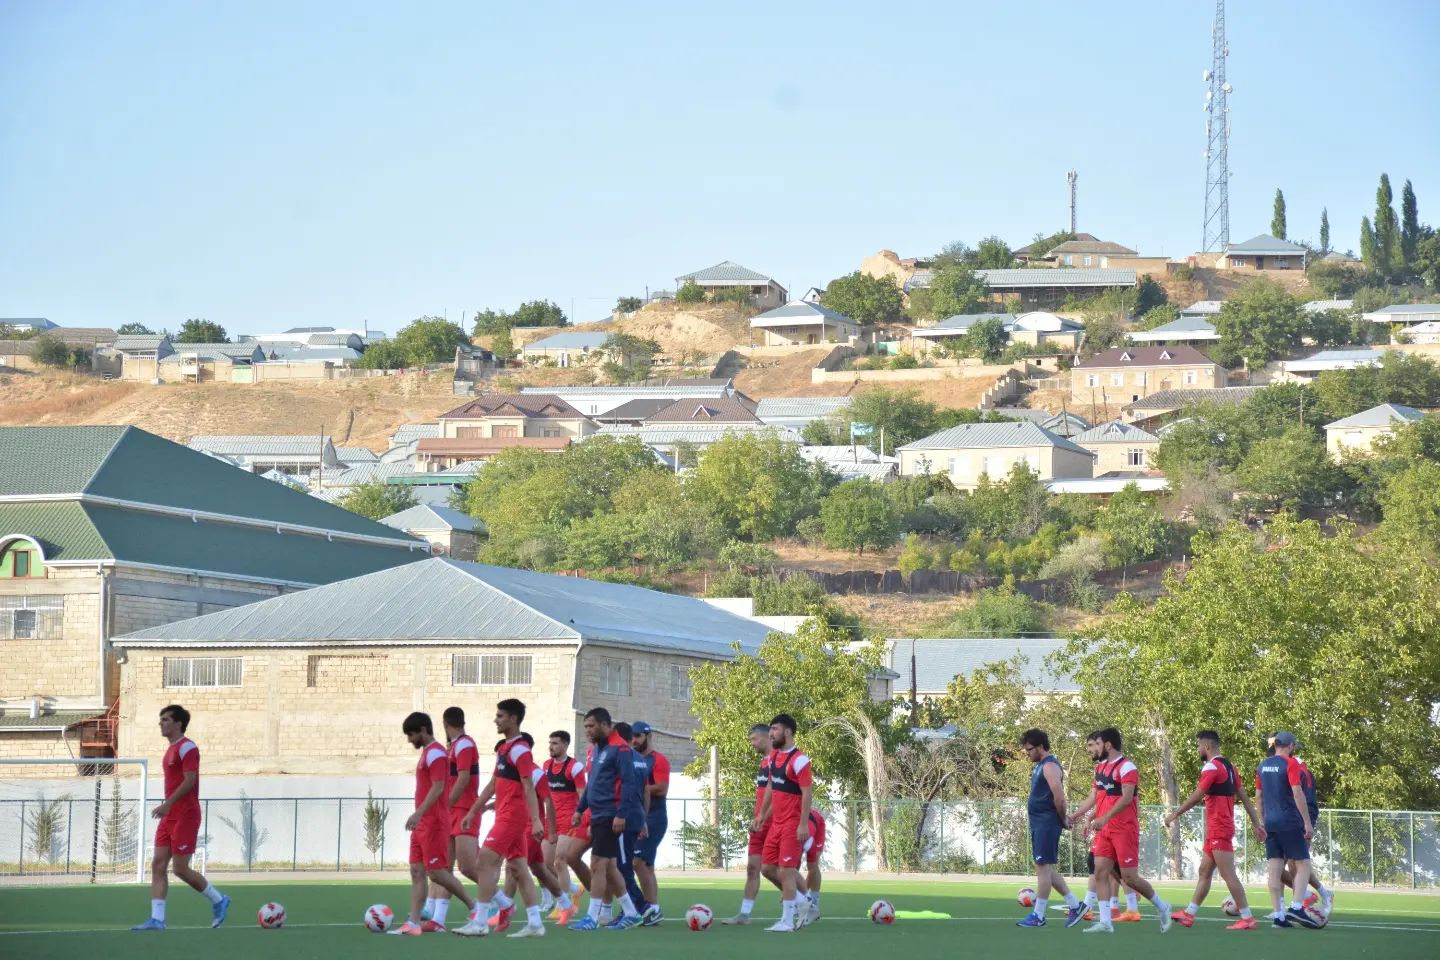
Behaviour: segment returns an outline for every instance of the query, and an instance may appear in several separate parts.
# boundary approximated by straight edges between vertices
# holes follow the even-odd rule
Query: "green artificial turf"
[[[1045,929],[1019,929],[1012,922],[1026,912],[1015,904],[1016,884],[828,879],[823,896],[823,919],[794,935],[765,934],[762,919],[779,914],[774,891],[762,891],[755,923],[745,928],[722,927],[717,921],[738,909],[739,880],[662,879],[662,903],[668,919],[658,928],[578,933],[549,925],[545,939],[524,942],[492,937],[480,942],[439,934],[418,938],[388,937],[367,932],[360,916],[371,903],[388,903],[403,919],[408,887],[396,882],[350,882],[220,883],[234,901],[229,920],[220,930],[209,930],[209,903],[182,885],[172,885],[167,932],[131,934],[127,928],[148,916],[148,889],[136,886],[0,887],[0,958],[81,960],[279,958],[470,957],[499,950],[517,956],[556,956],[557,949],[597,960],[680,957],[688,960],[773,954],[792,960],[976,956],[989,960],[1115,955],[1178,960],[1213,960],[1217,950],[1239,949],[1246,960],[1376,957],[1391,960],[1440,957],[1440,896],[1338,891],[1335,915],[1327,929],[1225,931],[1217,890],[1191,930],[1175,926],[1162,937],[1148,905],[1142,905],[1143,923],[1118,925],[1114,936],[1083,935],[1083,926],[1067,930],[1054,911]],[[869,906],[877,898],[889,899],[898,910],[947,913],[951,919],[900,919],[891,927],[876,926],[866,919]],[[710,906],[718,919],[710,931],[691,932],[681,924],[685,908],[698,902]],[[288,917],[283,930],[261,930],[255,912],[267,899],[283,903]],[[1169,888],[1162,892],[1179,907],[1188,900],[1189,889]],[[1264,891],[1252,890],[1252,903],[1266,903]],[[457,904],[451,925],[464,918]]]

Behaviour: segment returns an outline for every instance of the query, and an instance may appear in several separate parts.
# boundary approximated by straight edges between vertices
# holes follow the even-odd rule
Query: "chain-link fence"
[[[264,798],[243,796],[202,800],[203,818],[196,864],[206,871],[406,871],[410,838],[403,825],[414,804],[409,797]],[[886,870],[897,873],[1028,874],[1033,870],[1024,802],[891,802],[874,818],[868,800],[816,802],[827,822],[822,865],[839,872]],[[0,876],[90,877],[98,862],[102,870],[115,859],[134,864],[135,821],[113,797],[75,797],[38,800],[0,798]],[[1322,810],[1312,844],[1314,863],[1324,879],[1345,884],[1440,888],[1440,812]],[[657,856],[658,868],[744,870],[753,798],[719,799],[669,798],[669,829]],[[1163,806],[1142,806],[1141,871],[1154,880],[1186,880],[1195,878],[1203,835],[1203,814],[1198,808],[1183,817],[1174,836],[1162,828]],[[1264,879],[1264,843],[1255,841],[1245,816],[1237,816],[1236,858],[1245,880]],[[1067,832],[1061,840],[1060,866],[1069,876],[1086,873],[1086,848],[1081,838]],[[884,864],[877,857],[875,822],[883,834]],[[153,840],[154,823],[146,819],[147,848]]]

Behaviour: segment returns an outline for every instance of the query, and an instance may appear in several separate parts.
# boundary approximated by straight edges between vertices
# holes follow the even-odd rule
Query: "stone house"
[[[1173,389],[1212,389],[1226,386],[1227,372],[1194,347],[1176,344],[1175,346],[1119,347],[1103,351],[1075,365],[1071,370],[1071,399],[1072,403],[1102,406],[1129,403],[1156,392]]]
[[[1399,404],[1386,403],[1325,425],[1327,451],[1332,459],[1339,461],[1349,454],[1367,454],[1372,451],[1375,443],[1380,437],[1392,436],[1400,426],[1424,419],[1424,413],[1414,408]]]
[[[550,361],[556,366],[565,367],[611,358],[611,351],[602,349],[612,334],[606,332],[562,331],[524,345],[519,351],[524,362],[533,364]]]
[[[506,448],[525,447],[556,452],[596,431],[596,424],[556,394],[483,394],[439,416],[439,436],[422,438],[416,444],[417,463],[422,472],[445,469],[466,461],[491,459]]]
[[[224,611],[131,633],[115,642],[126,655],[121,678],[124,702],[144,718],[175,699],[192,709],[194,737],[209,748],[207,773],[260,775],[286,773],[326,776],[393,773],[413,762],[413,750],[400,733],[400,721],[413,709],[437,716],[449,705],[462,705],[480,732],[496,701],[515,696],[527,703],[526,727],[540,739],[552,729],[567,729],[583,745],[583,712],[604,706],[618,719],[647,720],[656,729],[658,746],[679,768],[695,757],[689,671],[702,664],[733,659],[735,645],[754,653],[769,629],[693,598],[622,585],[436,558],[261,602],[243,611]],[[163,743],[129,725],[122,727],[120,747],[127,755],[158,756]],[[225,684],[194,686],[196,673],[225,679]]]
[[[691,380],[671,379],[662,383],[648,382],[639,384],[613,385],[565,386],[551,388],[537,387],[523,387],[520,395],[527,397],[543,396],[558,397],[587,417],[603,416],[626,404],[640,400],[718,399],[737,395],[731,379],[708,378]]]
[[[461,560],[474,561],[480,540],[486,533],[484,524],[472,517],[448,506],[422,503],[382,519],[380,523],[424,540],[432,545],[432,553]]]
[[[968,490],[977,486],[982,476],[998,481],[1004,479],[1016,464],[1025,464],[1043,480],[1092,477],[1095,456],[1091,451],[1032,422],[1014,422],[966,424],[946,429],[896,449],[901,477],[944,473],[958,489]]]
[[[112,636],[426,558],[426,544],[401,533],[133,427],[0,427],[0,652],[0,757],[115,756],[115,730],[137,717],[130,704],[118,703],[120,665],[110,646]],[[141,717],[144,731],[153,732],[149,717]]]
[[[1289,271],[1305,272],[1307,251],[1304,247],[1266,234],[1262,234],[1241,243],[1228,245],[1216,262],[1216,269],[1258,272]]]
[[[1136,426],[1116,420],[1098,425],[1074,437],[1074,442],[1095,454],[1094,476],[1099,477],[1114,473],[1131,473],[1153,469],[1153,459],[1160,446],[1160,437]]]
[[[815,303],[795,301],[756,316],[751,320],[752,342],[758,339],[761,346],[805,346],[831,343],[844,344],[861,335],[861,325],[853,319]]]
[[[772,278],[728,260],[708,268],[676,277],[677,290],[688,282],[698,285],[713,299],[736,287],[747,291],[750,304],[765,311],[782,306],[788,300],[787,289]]]

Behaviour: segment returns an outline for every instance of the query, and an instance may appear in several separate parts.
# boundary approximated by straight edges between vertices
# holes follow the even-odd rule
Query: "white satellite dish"
[[[1232,85],[1228,83],[1223,84],[1221,88],[1223,92],[1227,94],[1233,91]]]
[[[1208,101],[1213,98],[1213,92],[1208,89],[1205,93],[1205,99]]]
[[[1202,80],[1207,83],[1211,78],[1211,72],[1208,68],[1202,71]]]

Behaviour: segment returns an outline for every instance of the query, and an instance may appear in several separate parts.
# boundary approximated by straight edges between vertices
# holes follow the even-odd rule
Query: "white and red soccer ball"
[[[871,907],[869,913],[870,920],[877,924],[888,925],[893,923],[895,919],[895,911],[893,905],[885,900],[876,900]]]
[[[713,921],[713,912],[707,905],[697,904],[690,907],[685,914],[685,923],[690,930],[698,932],[709,928]]]
[[[285,909],[281,904],[274,902],[267,902],[258,909],[257,920],[260,927],[266,929],[277,929],[283,926],[285,918]]]
[[[1237,904],[1232,896],[1226,896],[1220,905],[1223,912],[1228,916],[1235,917],[1239,916],[1239,909]]]
[[[1319,902],[1307,904],[1301,908],[1317,928],[1323,928],[1328,925],[1328,915]]]
[[[371,932],[380,933],[387,933],[394,921],[394,912],[385,904],[375,904],[366,909],[364,916],[364,924]]]
[[[1029,908],[1035,906],[1036,896],[1036,892],[1032,889],[1027,887],[1019,890],[1017,896],[1017,901],[1020,906]]]

